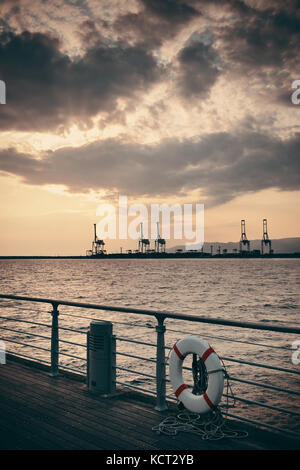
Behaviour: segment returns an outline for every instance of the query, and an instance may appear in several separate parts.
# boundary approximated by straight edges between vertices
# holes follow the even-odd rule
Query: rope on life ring
[[[224,376],[220,360],[212,347],[204,340],[195,336],[188,336],[175,343],[170,355],[169,366],[169,374],[174,393],[178,400],[182,402],[186,409],[192,412],[203,414],[216,409],[222,397],[224,385]],[[182,367],[183,361],[188,354],[194,354],[199,355],[205,365],[208,376],[208,383],[207,390],[201,395],[197,395],[190,392],[183,380],[182,373]]]

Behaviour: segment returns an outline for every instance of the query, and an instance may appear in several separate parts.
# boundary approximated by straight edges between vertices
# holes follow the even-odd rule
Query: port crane
[[[263,256],[264,252],[264,246],[268,246],[269,249],[268,254],[272,254],[273,250],[272,249],[272,243],[270,238],[269,237],[267,227],[267,219],[263,219],[263,237],[261,241],[261,253]]]
[[[89,256],[97,256],[102,255],[106,253],[106,251],[104,248],[105,244],[103,240],[102,240],[97,237],[96,228],[96,224],[94,224],[94,240],[92,243],[92,250],[87,250],[86,255]]]
[[[141,223],[140,226],[140,239],[138,245],[138,249],[139,253],[146,253],[150,246],[150,242],[149,239],[145,238],[144,239],[143,230],[143,223]]]
[[[248,253],[250,253],[250,241],[248,240],[246,235],[245,220],[241,220],[241,234],[240,245],[239,250],[241,255],[244,251],[246,251]],[[243,249],[244,246],[246,246],[246,250],[244,250]]]
[[[155,252],[160,253],[165,253],[166,243],[165,239],[161,238],[159,231],[159,222],[157,222],[157,238],[155,241]]]

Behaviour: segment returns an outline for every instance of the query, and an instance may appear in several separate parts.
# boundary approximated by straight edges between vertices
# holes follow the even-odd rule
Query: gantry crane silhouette
[[[246,251],[248,254],[250,251],[250,241],[248,240],[246,235],[245,220],[241,220],[241,237],[239,245],[239,249],[240,253],[242,253]],[[243,249],[243,247],[246,247],[246,250]]]
[[[106,251],[104,248],[105,244],[103,240],[99,239],[98,239],[96,231],[96,224],[94,224],[94,239],[92,243],[92,250],[87,250],[86,253],[87,256],[97,256],[102,255],[106,253]]]
[[[261,241],[261,253],[263,256],[264,252],[264,248],[265,246],[269,248],[268,253],[269,254],[271,254],[273,252],[272,247],[272,243],[270,238],[269,237],[267,227],[267,219],[263,219],[263,237]]]
[[[138,251],[141,253],[146,253],[146,252],[150,246],[150,242],[149,239],[145,238],[144,239],[143,230],[143,223],[141,223],[140,226],[140,239],[138,245]]]
[[[166,243],[165,239],[161,238],[159,231],[159,222],[157,222],[157,238],[155,241],[155,252],[160,253],[165,253]]]

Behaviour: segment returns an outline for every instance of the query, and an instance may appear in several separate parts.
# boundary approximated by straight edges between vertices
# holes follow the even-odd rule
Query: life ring
[[[224,376],[220,360],[215,352],[206,341],[195,336],[188,336],[175,343],[171,352],[169,362],[169,371],[170,379],[175,395],[189,411],[197,413],[204,414],[216,408],[220,401],[223,393],[224,383]],[[182,375],[182,366],[184,358],[191,353],[200,356],[205,365],[208,375],[208,383],[207,390],[201,395],[196,395],[187,390],[187,385],[184,383]]]

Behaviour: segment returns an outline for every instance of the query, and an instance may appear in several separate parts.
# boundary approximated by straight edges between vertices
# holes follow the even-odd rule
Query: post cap
[[[93,335],[112,335],[112,330],[113,326],[112,322],[103,320],[95,320],[90,323],[90,333]]]

